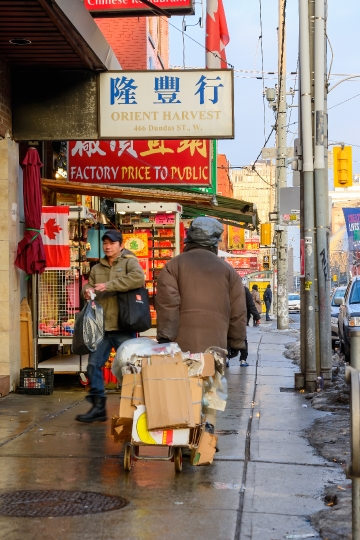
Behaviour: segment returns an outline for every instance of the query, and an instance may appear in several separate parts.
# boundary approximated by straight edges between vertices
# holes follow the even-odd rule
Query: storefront
[[[0,199],[2,214],[2,223],[0,233],[0,279],[2,287],[2,298],[0,332],[0,343],[2,354],[0,365],[0,393],[4,395],[17,387],[21,367],[20,312],[20,301],[31,293],[29,285],[31,281],[14,266],[18,244],[24,233],[24,217],[22,197],[22,178],[21,161],[24,156],[19,156],[19,141],[38,145],[41,154],[41,141],[96,136],[96,108],[91,116],[91,103],[96,104],[96,72],[121,68],[109,45],[80,0],[75,2],[34,0],[30,2],[14,3],[0,20],[0,27],[3,38],[0,45]]]

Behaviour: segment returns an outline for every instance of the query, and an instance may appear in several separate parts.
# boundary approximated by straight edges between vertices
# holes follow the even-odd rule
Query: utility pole
[[[277,119],[277,151],[276,174],[278,223],[277,230],[277,328],[281,330],[288,329],[289,325],[288,306],[288,287],[287,283],[288,275],[288,256],[287,252],[288,246],[288,239],[287,226],[280,224],[280,189],[287,186],[286,167],[287,161],[286,120],[287,116],[286,95],[286,44],[285,21],[285,12],[286,0],[279,0],[278,50],[278,96]]]
[[[315,0],[314,43],[314,80],[315,84],[314,119],[314,155],[315,189],[316,243],[319,310],[320,367],[320,371],[325,381],[332,380],[332,364],[330,346],[331,331],[330,320],[331,311],[330,302],[330,277],[328,243],[328,182],[325,173],[325,159],[324,152],[325,126],[326,122],[324,108],[325,89],[324,78],[325,50],[325,11],[324,0]]]
[[[304,297],[301,302],[305,305],[305,319],[306,323],[305,338],[302,343],[305,344],[305,359],[305,385],[309,391],[315,390],[317,374],[316,365],[316,346],[315,313],[314,252],[315,247],[314,228],[314,169],[313,162],[311,85],[310,62],[309,23],[309,0],[299,0],[299,31],[300,53],[300,76],[301,122],[302,171],[303,193],[303,215],[305,262]],[[302,367],[304,364],[302,359]]]

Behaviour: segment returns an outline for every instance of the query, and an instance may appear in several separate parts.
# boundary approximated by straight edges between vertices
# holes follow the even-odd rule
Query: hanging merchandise
[[[78,315],[82,307],[81,290],[87,280],[90,270],[90,264],[95,259],[87,259],[91,246],[89,239],[89,228],[97,223],[93,213],[83,206],[57,207],[43,207],[43,234],[49,239],[44,241],[47,252],[47,262],[52,261],[54,268],[47,268],[43,274],[37,278],[38,315],[37,354],[35,359],[42,368],[53,368],[55,373],[78,373],[80,377],[80,383],[84,384],[87,361],[87,353],[94,348],[89,337],[95,334],[91,327],[87,333],[87,342],[86,352],[71,354],[71,347],[73,340],[75,321],[75,315]],[[54,354],[53,349],[56,344],[58,349],[54,356],[49,357],[49,353]],[[99,236],[99,231],[95,230],[95,238]],[[66,262],[64,253],[68,253]]]
[[[167,262],[180,253],[180,216],[183,208],[175,203],[116,203],[115,208],[118,226],[123,232],[124,245],[137,256],[140,264],[144,271],[145,285],[149,295],[150,321],[145,335],[156,335],[156,319],[155,300],[157,277]],[[142,332],[146,330],[138,330]]]

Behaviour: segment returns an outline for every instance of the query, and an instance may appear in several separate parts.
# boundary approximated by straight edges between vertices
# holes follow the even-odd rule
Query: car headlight
[[[331,320],[331,324],[337,325],[336,324],[338,323],[338,319],[337,317],[333,317],[332,315]]]
[[[360,326],[360,317],[350,317],[349,320],[349,326],[352,327]]]

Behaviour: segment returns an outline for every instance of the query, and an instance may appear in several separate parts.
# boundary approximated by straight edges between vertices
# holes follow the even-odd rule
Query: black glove
[[[232,358],[236,357],[239,353],[240,351],[239,349],[229,348],[228,351],[228,358]]]
[[[161,338],[157,339],[157,341],[160,345],[161,344],[169,343],[171,341],[167,338]]]

